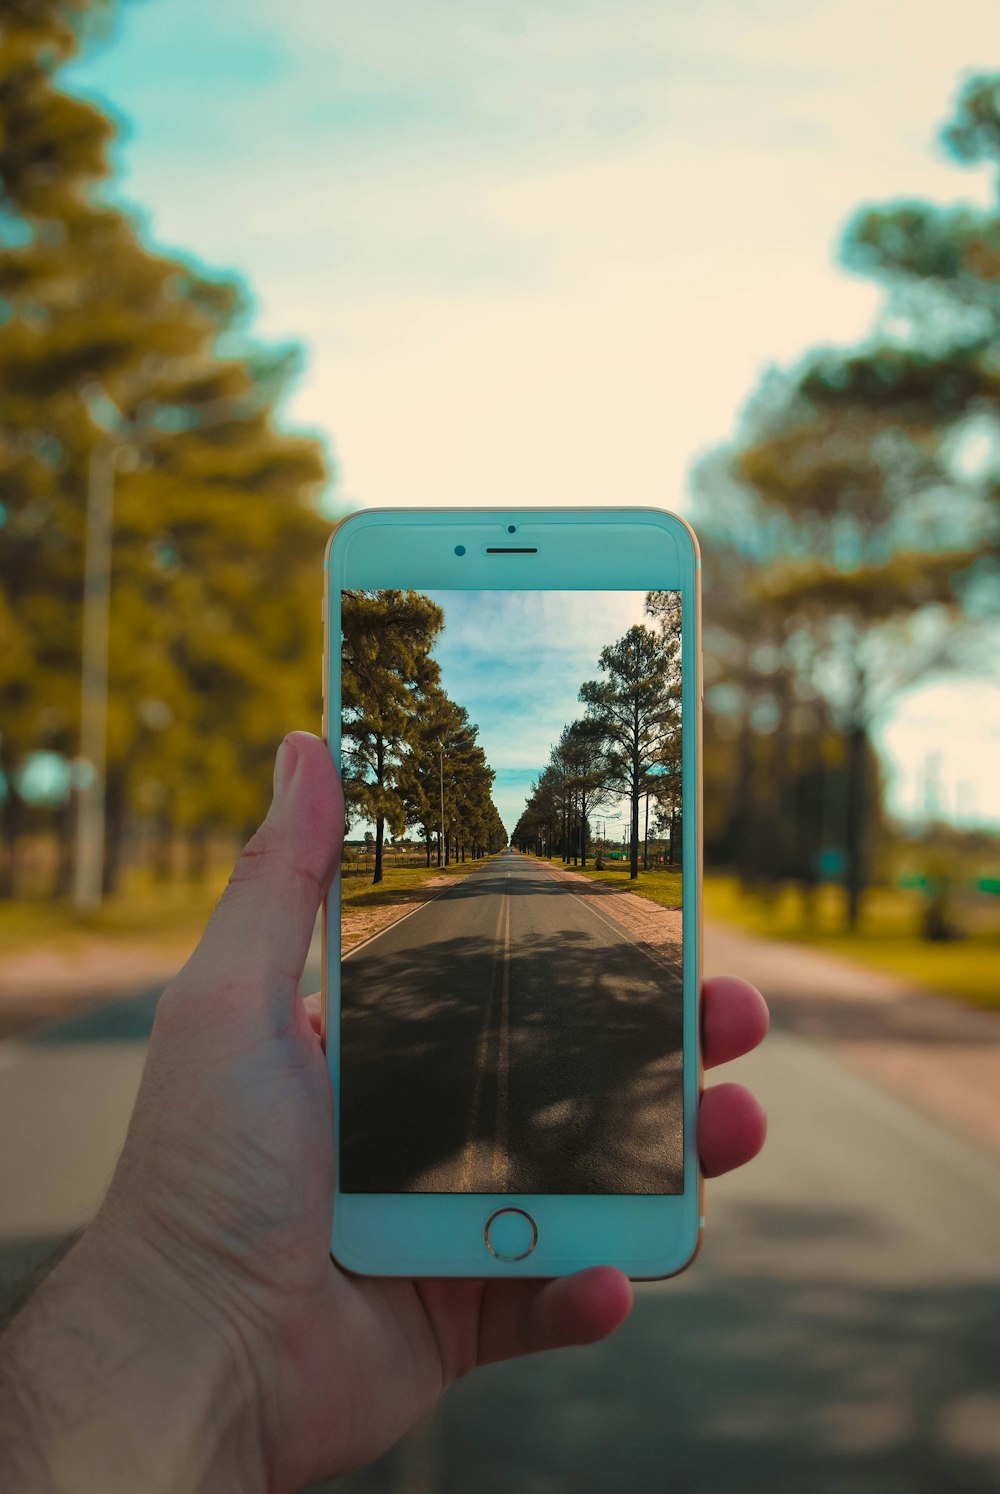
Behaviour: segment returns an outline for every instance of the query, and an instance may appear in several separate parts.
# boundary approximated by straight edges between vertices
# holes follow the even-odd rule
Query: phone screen
[[[683,1193],[682,695],[681,595],[673,591],[344,590],[342,594],[342,770],[349,814],[342,877],[340,1188],[345,1193],[639,1195]],[[371,920],[388,905],[396,920],[372,935]]]

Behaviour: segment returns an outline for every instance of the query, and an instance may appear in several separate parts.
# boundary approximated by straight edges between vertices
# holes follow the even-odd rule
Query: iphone
[[[335,1098],[337,1188],[331,1253],[351,1272],[395,1276],[556,1276],[595,1264],[614,1264],[638,1280],[683,1270],[697,1250],[703,1220],[696,1138],[699,1062],[701,773],[700,564],[696,539],[684,520],[656,509],[511,509],[385,510],[356,513],[338,527],[328,548],[325,581],[325,732],[345,785],[348,821],[343,862],[325,910],[324,1038]]]

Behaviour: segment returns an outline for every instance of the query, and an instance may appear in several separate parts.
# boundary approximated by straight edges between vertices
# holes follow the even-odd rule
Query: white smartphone
[[[332,1254],[349,1271],[389,1276],[556,1276],[595,1264],[613,1264],[640,1280],[683,1270],[697,1250],[703,1218],[698,1156],[701,819],[700,564],[696,539],[682,519],[658,510],[504,510],[385,510],[356,513],[339,526],[328,547],[325,583],[325,732],[345,785],[349,819],[342,868],[328,898],[325,923],[324,1038],[336,1101],[337,1174]]]

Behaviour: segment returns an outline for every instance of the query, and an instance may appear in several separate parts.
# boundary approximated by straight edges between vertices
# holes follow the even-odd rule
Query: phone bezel
[[[659,509],[381,509],[355,513],[338,525],[327,548],[324,587],[324,733],[335,762],[340,766],[340,591],[346,587],[476,590],[678,590],[682,593],[683,863],[686,870],[683,909],[683,1108],[685,1190],[675,1195],[346,1194],[336,1191],[331,1251],[340,1265],[359,1274],[395,1276],[556,1276],[596,1264],[615,1264],[635,1279],[658,1279],[684,1269],[698,1249],[703,1221],[703,1196],[696,1142],[697,1103],[701,1085],[699,1006],[701,970],[701,744],[700,559],[696,537],[682,518]],[[340,882],[338,873],[324,908],[322,1033],[335,1096],[339,1093]],[[486,1218],[501,1207],[524,1208],[538,1225],[538,1247],[523,1261],[501,1261],[486,1248],[483,1233]]]

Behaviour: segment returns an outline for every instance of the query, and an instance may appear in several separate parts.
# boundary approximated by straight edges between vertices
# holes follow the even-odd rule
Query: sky
[[[602,648],[620,638],[633,623],[649,623],[644,610],[646,592],[428,591],[428,595],[444,610],[445,625],[431,652],[441,668],[441,686],[452,699],[466,709],[479,730],[479,741],[496,776],[493,798],[508,833],[512,831],[525,806],[526,798],[565,726],[584,714],[578,696],[582,682],[599,677],[598,660]]]
[[[997,0],[955,0],[946,7],[885,0],[704,0],[684,5],[647,0],[389,0],[125,0],[116,29],[65,76],[76,90],[97,98],[122,121],[115,191],[139,208],[155,243],[244,274],[255,296],[254,330],[266,340],[300,342],[306,362],[287,415],[323,436],[338,468],[332,505],[654,504],[694,515],[688,476],[697,456],[733,435],[742,407],[768,366],[792,362],[817,343],[850,343],[867,333],[880,306],[877,288],[837,267],[836,244],[859,204],[896,198],[990,201],[989,173],[955,168],[936,145],[936,131],[965,71],[1000,66]],[[993,771],[1000,728],[1000,687],[931,681],[887,712],[879,733],[890,763],[890,800],[896,811],[917,812],[932,758],[944,801],[1000,824],[1000,774]]]

